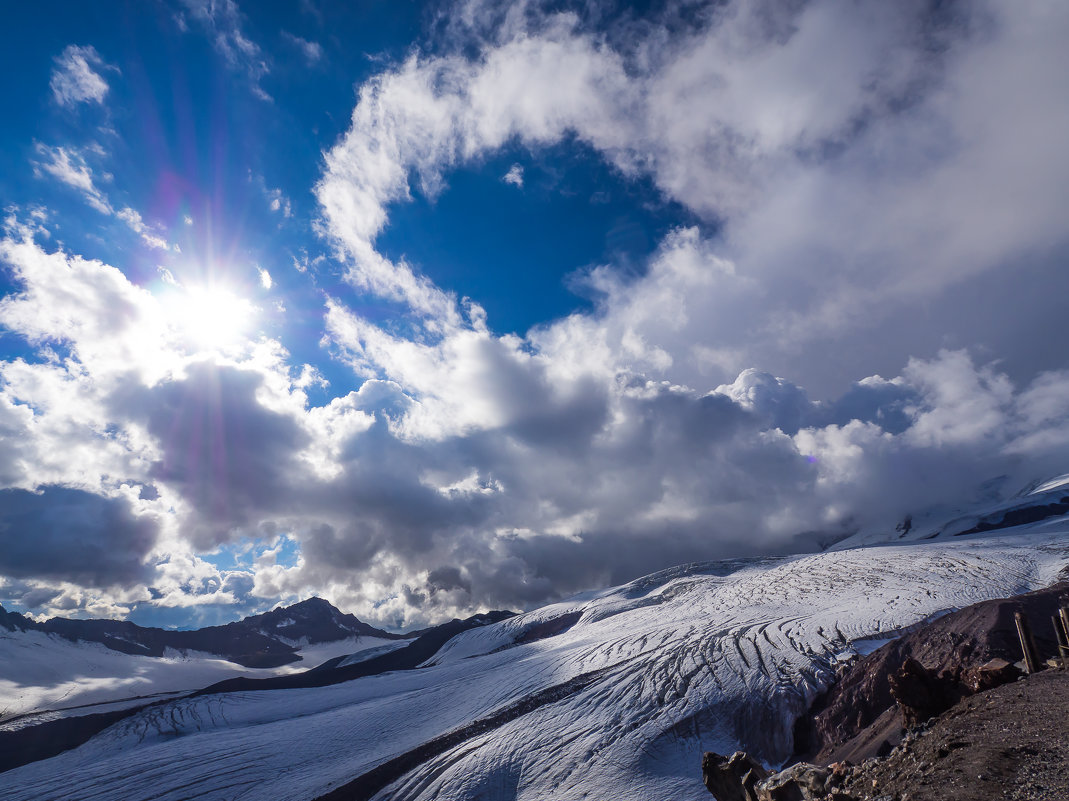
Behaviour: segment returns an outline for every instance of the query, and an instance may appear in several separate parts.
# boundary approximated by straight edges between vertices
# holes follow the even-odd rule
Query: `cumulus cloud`
[[[117,69],[106,64],[93,46],[69,45],[55,60],[56,66],[49,81],[55,102],[62,106],[71,107],[79,103],[93,103],[102,104],[109,89],[108,85],[100,73],[104,71]]]
[[[531,4],[480,2],[463,4],[449,33],[457,42],[386,67],[361,87],[349,130],[327,154],[317,190],[323,231],[357,290],[400,304],[403,314],[385,324],[330,296],[324,311],[324,346],[363,381],[359,389],[314,406],[305,390],[324,383],[270,339],[233,351],[192,349],[155,300],[113,268],[9,237],[0,252],[13,269],[20,291],[0,302],[0,322],[36,347],[39,360],[4,362],[0,382],[0,477],[8,489],[73,488],[159,520],[151,578],[157,602],[172,605],[317,592],[378,622],[409,625],[485,607],[525,607],[685,561],[820,547],[846,534],[890,532],[907,515],[931,523],[979,500],[1008,497],[1038,479],[1066,471],[1069,377],[1061,354],[991,323],[1017,298],[1030,298],[1028,311],[1064,334],[1065,166],[1066,101],[1057,84],[1068,17],[1057,5],[861,5],[830,0],[722,4],[686,17],[607,22]],[[393,204],[441,192],[451,172],[517,145],[535,150],[574,139],[593,149],[625,179],[646,177],[699,222],[667,233],[638,276],[605,263],[577,277],[596,306],[517,335],[496,335],[484,310],[375,249]],[[225,575],[197,555],[254,540],[268,543],[247,568]],[[118,570],[105,562],[92,574],[62,576],[87,586]],[[298,550],[293,560],[278,559],[283,541]],[[238,17],[230,2],[211,12]],[[294,268],[315,266],[303,252]]]
[[[967,322],[978,314],[998,316],[1010,297],[1035,297],[1039,312],[1061,331],[1054,306],[1021,287],[1038,278],[1064,283],[1056,262],[1069,234],[1059,216],[1066,181],[1053,131],[1068,132],[1067,105],[1052,85],[1046,59],[1065,59],[1056,41],[1069,19],[1050,5],[1019,14],[1003,6],[862,6],[832,2],[728,4],[683,20],[647,20],[614,30],[535,4],[466,3],[456,16],[457,53],[416,54],[363,85],[349,132],[329,154],[318,192],[326,230],[352,265],[348,278],[359,288],[406,303],[427,328],[424,337],[398,336],[332,301],[327,315],[327,336],[359,375],[390,380],[405,394],[387,417],[390,432],[414,448],[479,454],[479,461],[432,471],[440,497],[466,500],[485,517],[440,537],[438,564],[410,556],[427,573],[397,603],[436,603],[434,570],[457,568],[473,592],[522,603],[563,586],[588,586],[696,553],[739,552],[741,535],[754,550],[800,547],[867,527],[889,526],[912,510],[966,504],[997,475],[1004,493],[1060,463],[1056,449],[1020,450],[1040,443],[1018,429],[1027,397],[1052,397],[1040,388],[1058,383],[1063,357],[1021,341],[978,339]],[[393,264],[374,249],[392,205],[410,199],[410,180],[432,198],[454,170],[517,142],[534,149],[572,137],[590,145],[624,176],[646,175],[706,224],[670,232],[637,279],[605,264],[578,279],[599,302],[595,314],[576,314],[516,338],[494,336],[478,306],[463,306],[403,263]],[[1018,371],[1024,391],[1007,375],[943,344],[980,341]],[[1011,210],[1001,200],[1008,180],[1023,204]],[[1017,147],[1022,126],[1032,146],[1026,155]],[[331,549],[347,538],[332,528]]]
[[[675,288],[680,306],[653,308],[628,337],[672,356],[671,379],[684,383],[730,380],[749,365],[805,379],[822,392],[839,392],[866,369],[895,370],[921,346],[932,357],[940,344],[977,342],[997,350],[1012,347],[1024,368],[1019,377],[1059,363],[1051,349],[1029,347],[1010,329],[977,329],[976,314],[996,315],[1008,296],[1033,305],[1050,326],[1059,319],[1055,306],[1030,289],[1040,277],[1061,282],[1064,273],[1053,268],[1066,233],[1059,213],[1068,181],[1058,142],[1069,129],[1069,109],[1053,80],[1065,56],[1058,43],[1069,21],[1050,3],[1017,10],[995,3],[932,10],[925,4],[867,6],[820,0],[802,4],[728,4],[698,15],[674,34],[654,21],[634,29],[631,41],[582,27],[577,14],[544,12],[533,3],[514,13],[484,2],[457,17],[500,21],[491,34],[477,27],[478,58],[451,53],[414,56],[363,85],[348,134],[330,153],[318,193],[328,231],[351,257],[353,283],[456,325],[451,299],[403,264],[392,264],[373,249],[391,205],[409,199],[411,175],[425,195],[439,192],[449,171],[517,140],[535,149],[573,136],[594,148],[624,175],[644,174],[720,232],[711,243],[695,242],[677,257],[699,260]],[[668,286],[631,285],[600,273],[595,284],[610,291],[606,308],[616,314]],[[694,272],[719,276],[696,287]]]
[[[279,348],[250,352],[242,361],[182,352],[165,331],[146,337],[158,315],[153,299],[109,266],[45,252],[32,242],[7,242],[3,257],[17,267],[23,292],[0,307],[3,324],[35,342],[66,342],[72,356],[59,363],[5,362],[0,378],[0,435],[6,440],[0,470],[26,528],[51,509],[84,503],[94,514],[51,517],[48,548],[68,537],[85,539],[77,561],[40,575],[63,584],[63,603],[105,603],[118,610],[138,601],[174,606],[321,592],[383,624],[415,624],[480,607],[524,607],[687,560],[817,547],[849,533],[889,531],[907,515],[933,520],[992,491],[1004,497],[1063,467],[1069,417],[1062,402],[1069,385],[1066,372],[1046,372],[1023,387],[959,350],[908,363],[898,377],[862,379],[835,401],[816,401],[789,380],[747,369],[729,384],[703,389],[680,385],[593,357],[585,361],[554,349],[553,328],[545,329],[539,344],[482,330],[458,330],[432,344],[367,339],[382,334],[336,302],[328,311],[328,331],[337,353],[358,368],[370,357],[385,374],[322,406],[310,405],[302,389],[311,381]],[[266,551],[240,571],[220,571],[196,555],[218,547],[284,536],[300,550],[297,560],[281,563]],[[45,554],[27,546],[0,569],[13,579],[29,580]],[[126,596],[91,589],[111,581],[127,580]],[[122,355],[135,341],[153,350]]]
[[[524,183],[524,171],[522,166],[514,163],[503,177],[502,180],[507,183],[515,186],[518,188],[522,188]]]
[[[255,397],[265,378],[257,371],[195,362],[185,368],[184,373],[146,389],[131,388],[114,396],[121,417],[136,420],[141,416],[148,433],[159,443],[160,457],[149,470],[152,481],[177,491],[191,509],[186,533],[197,549],[207,550],[256,525],[262,515],[271,514],[302,482],[296,456],[310,439],[291,415],[265,407]]]

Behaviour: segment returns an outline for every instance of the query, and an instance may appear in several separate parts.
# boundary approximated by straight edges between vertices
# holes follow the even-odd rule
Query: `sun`
[[[256,307],[247,299],[239,296],[228,287],[220,285],[176,286],[161,299],[170,326],[187,345],[198,351],[229,351],[241,346],[249,340],[256,317]]]

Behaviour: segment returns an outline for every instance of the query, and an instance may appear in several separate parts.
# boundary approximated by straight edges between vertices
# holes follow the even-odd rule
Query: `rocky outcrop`
[[[757,801],[756,790],[757,784],[769,775],[763,766],[743,751],[737,751],[726,757],[709,751],[703,755],[702,764],[703,781],[706,787],[718,801]]]
[[[913,728],[948,709],[961,698],[962,692],[954,678],[946,673],[937,674],[924,668],[916,659],[908,658],[896,671],[888,676],[888,684],[892,698],[897,702],[905,728]]]
[[[837,682],[800,718],[794,732],[797,757],[824,764],[845,758],[858,763],[869,757],[885,754],[899,742],[905,729],[941,712],[962,698],[1018,676],[1013,664],[1022,659],[1013,614],[1021,610],[1032,626],[1041,660],[1057,654],[1051,621],[1059,606],[1069,602],[1069,583],[1063,582],[1046,589],[1016,597],[983,602],[952,612],[880,648],[847,668]]]
[[[833,775],[831,769],[806,763],[798,763],[758,783],[756,790],[757,801],[818,801],[825,798],[829,789],[828,784]]]
[[[967,698],[918,729],[912,731],[886,757],[870,759],[842,770],[842,780],[834,783],[835,801],[882,798],[888,801],[974,801],[1009,798],[1013,801],[1052,801],[1069,798],[1069,739],[1065,736],[1069,710],[1069,676],[1063,670],[1048,670]]]
[[[807,763],[798,763],[782,771],[769,775],[765,769],[745,752],[738,751],[727,757],[710,752],[704,753],[702,765],[704,784],[717,801],[828,801],[847,801],[847,797],[837,791],[847,773],[836,767],[823,767]]]
[[[995,658],[979,666],[968,669],[962,675],[962,682],[972,694],[982,692],[1017,680],[1022,674],[1021,670],[1005,659]]]

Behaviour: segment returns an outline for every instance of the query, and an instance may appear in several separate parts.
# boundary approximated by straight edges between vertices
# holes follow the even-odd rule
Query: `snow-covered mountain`
[[[341,799],[670,799],[707,797],[700,775],[701,752],[746,749],[772,765],[790,756],[792,722],[831,680],[841,659],[947,610],[1050,585],[1069,566],[1069,518],[1053,514],[1016,528],[784,558],[724,561],[683,566],[466,631],[449,639],[417,665],[398,662],[385,673],[368,667],[361,678],[333,683],[329,674],[361,665],[339,660],[316,671],[318,687],[293,676],[286,684],[224,684],[207,693],[149,707],[103,731],[81,747],[10,771],[3,776],[10,799]]]
[[[1056,522],[1069,513],[1069,474],[1033,483],[1011,497],[977,503],[967,509],[960,509],[948,515],[945,510],[937,509],[928,510],[916,516],[908,515],[897,527],[894,533],[883,531],[860,532],[837,542],[831,548],[839,550],[892,541],[934,540],[1032,525],[1050,520]]]
[[[57,635],[70,641],[99,643],[110,649],[131,655],[161,657],[169,650],[204,652],[247,667],[275,667],[301,660],[298,649],[305,646],[360,637],[373,637],[387,640],[402,639],[406,637],[372,627],[350,614],[344,614],[322,598],[312,598],[288,607],[282,607],[232,623],[192,630],[171,630],[140,626],[128,621],[55,618],[39,623],[17,613],[7,612],[0,606],[0,628],[12,631],[35,631]]]
[[[0,731],[12,727],[11,719],[34,713],[31,721],[22,720],[18,725],[65,716],[94,713],[144,703],[146,697],[189,692],[233,676],[271,676],[306,670],[329,660],[372,649],[389,649],[407,645],[407,638],[372,627],[317,597],[228,624],[185,632],[138,626],[127,621],[52,619],[38,623],[22,615],[0,609]]]

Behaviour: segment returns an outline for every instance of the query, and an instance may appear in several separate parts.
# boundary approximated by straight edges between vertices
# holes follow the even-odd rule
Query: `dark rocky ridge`
[[[707,752],[702,762],[705,784],[719,801],[956,801],[1054,801],[1069,796],[1069,671],[1055,667],[1027,677],[1014,665],[1022,656],[1013,613],[1021,611],[1033,631],[1041,664],[1058,655],[1051,616],[1069,603],[1069,582],[1064,579],[1049,588],[1009,598],[980,602],[923,625],[852,664],[794,727],[799,761],[771,777],[743,751],[727,757]]]
[[[889,751],[901,738],[905,725],[902,710],[892,693],[892,682],[910,660],[920,666],[927,678],[917,679],[942,698],[941,712],[974,691],[968,686],[968,672],[996,658],[1014,663],[1022,659],[1013,614],[1022,610],[1034,633],[1041,660],[1058,655],[1051,618],[1060,606],[1069,603],[1069,582],[1063,581],[1049,588],[1010,598],[981,602],[946,615],[886,645],[854,663],[829,690],[815,701],[808,714],[801,717],[795,728],[796,757],[823,764],[845,759],[855,762]],[[903,677],[908,686],[911,676]]]
[[[905,740],[886,757],[841,770],[838,801],[861,801],[878,798],[894,801],[1057,801],[1069,797],[1069,672],[1058,669],[1045,671],[964,699]]]
[[[703,759],[703,779],[717,801],[955,801],[1063,801],[1069,797],[1069,671],[1049,669],[965,698],[943,713],[911,731],[886,757],[866,759],[860,766],[841,761],[825,768],[803,762],[763,779],[764,769],[741,751],[728,758],[709,753]]]
[[[447,642],[464,631],[498,622],[516,615],[510,611],[493,611],[460,620],[456,619],[427,630],[405,647],[354,664],[338,667],[345,657],[338,657],[305,672],[259,679],[242,677],[224,680],[198,691],[193,695],[204,695],[230,692],[321,687],[396,670],[413,670],[433,656]]]
[[[301,660],[294,642],[302,641],[311,644],[335,641],[357,636],[367,636],[388,639],[408,639],[414,635],[398,635],[372,627],[350,614],[345,614],[321,598],[312,598],[288,607],[282,607],[232,623],[193,630],[179,631],[140,626],[128,621],[54,618],[38,623],[20,614],[0,609],[0,627],[10,630],[37,631],[57,635],[69,640],[99,643],[113,650],[132,655],[162,657],[167,649],[207,652],[249,668],[276,667]]]

